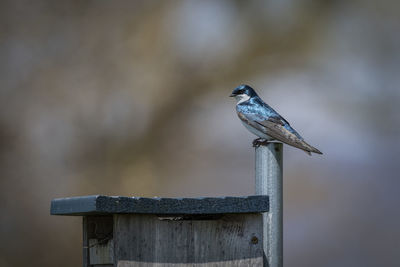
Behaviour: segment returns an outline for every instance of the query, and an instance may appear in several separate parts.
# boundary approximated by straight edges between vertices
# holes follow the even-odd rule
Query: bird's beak
[[[231,93],[229,97],[235,97],[236,95],[232,93],[232,95]]]

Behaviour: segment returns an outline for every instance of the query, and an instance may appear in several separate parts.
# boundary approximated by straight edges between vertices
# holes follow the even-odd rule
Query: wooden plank
[[[83,237],[83,249],[82,253],[83,267],[89,267],[89,243],[87,234],[88,232],[88,226],[87,222],[88,220],[87,216],[84,216],[83,219],[83,225],[82,229]]]
[[[133,266],[262,266],[263,259],[262,238],[262,214],[229,214],[213,220],[208,219],[202,220],[160,220],[156,215],[114,215],[114,265],[122,267]]]
[[[99,265],[104,266],[104,264],[113,264],[114,260],[113,259],[114,254],[113,249],[113,216],[84,216],[83,227],[83,267],[93,267]]]
[[[259,258],[250,259],[246,259],[227,261],[214,262],[202,263],[189,263],[191,264],[183,263],[184,264],[176,263],[150,263],[146,262],[126,261],[119,261],[117,267],[185,267],[189,266],[194,267],[232,267],[230,266],[237,267],[254,267],[263,266],[263,260],[260,256]]]
[[[89,261],[91,265],[96,265],[113,264],[114,248],[113,239],[108,239],[110,240],[103,241],[96,239],[89,239],[89,251],[90,259]]]
[[[259,213],[268,211],[269,205],[268,196],[225,197],[220,197],[212,198],[208,197],[202,198],[149,198],[127,197],[98,196],[90,196],[55,199],[51,201],[51,215],[92,215],[127,214],[148,214],[171,215],[179,214],[184,215],[221,214],[234,213]]]

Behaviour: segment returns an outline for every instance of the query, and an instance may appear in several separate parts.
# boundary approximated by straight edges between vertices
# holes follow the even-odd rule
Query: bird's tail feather
[[[321,151],[305,142],[304,140],[302,143],[302,144],[304,147],[302,148],[305,152],[311,156],[311,151],[312,153],[323,154]]]

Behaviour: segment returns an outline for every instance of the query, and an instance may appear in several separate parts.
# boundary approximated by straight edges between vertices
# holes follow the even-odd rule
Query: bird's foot
[[[252,143],[253,147],[258,147],[262,145],[264,145],[264,146],[268,144],[269,143],[268,140],[262,138],[258,138],[254,140],[253,141]]]

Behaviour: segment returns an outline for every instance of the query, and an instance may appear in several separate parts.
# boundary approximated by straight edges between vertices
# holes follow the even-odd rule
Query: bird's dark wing
[[[286,121],[281,117],[275,116],[277,117],[269,117],[268,120],[269,121],[274,123],[277,124],[284,126]]]
[[[305,142],[297,132],[287,124],[278,117],[273,117],[265,118],[257,114],[248,114],[238,113],[240,119],[249,125],[279,141],[303,150],[310,154],[312,152],[323,154],[320,151]]]

